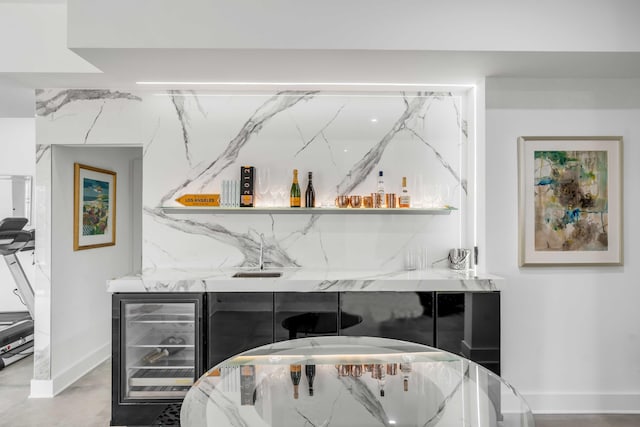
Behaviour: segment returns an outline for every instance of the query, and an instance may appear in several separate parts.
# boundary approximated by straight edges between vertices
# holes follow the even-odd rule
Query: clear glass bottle
[[[378,387],[380,396],[383,397],[385,396],[385,391],[384,389],[386,377],[386,370],[384,364],[375,364],[372,373],[372,377],[378,381]]]
[[[385,207],[385,192],[384,183],[383,172],[381,169],[379,172],[377,186],[377,199],[378,199],[374,204],[375,207],[379,207],[381,208]]]

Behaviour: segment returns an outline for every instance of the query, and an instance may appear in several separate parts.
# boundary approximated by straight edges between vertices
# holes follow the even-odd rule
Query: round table
[[[212,368],[195,383],[186,396],[181,409],[181,426],[186,427],[239,427],[340,426],[357,427],[361,426],[480,427],[532,427],[534,423],[529,407],[519,394],[499,377],[481,366],[464,358],[435,348],[402,341],[381,338],[336,336],[296,339],[263,346],[237,355]]]

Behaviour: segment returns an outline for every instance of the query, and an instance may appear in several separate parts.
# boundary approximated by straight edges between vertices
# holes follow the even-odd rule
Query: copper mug
[[[360,208],[360,207],[362,203],[362,197],[358,195],[352,195],[348,198],[350,199],[350,204],[352,208]]]
[[[362,199],[363,207],[366,208],[373,208],[373,200],[372,196],[363,196]]]
[[[345,208],[349,207],[350,201],[350,200],[349,196],[341,195],[336,197],[335,202],[336,206],[339,208]]]
[[[371,207],[378,208],[383,208],[384,206],[384,199],[382,194],[376,193],[371,193],[371,195],[373,202],[373,206]]]
[[[386,203],[386,207],[389,208],[395,208],[397,207],[396,200],[397,202],[396,194],[394,193],[387,193],[386,195],[385,193]]]

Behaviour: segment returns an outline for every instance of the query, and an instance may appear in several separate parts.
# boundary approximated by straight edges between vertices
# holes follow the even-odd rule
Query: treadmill
[[[0,370],[32,354],[33,350],[34,326],[33,320],[34,312],[34,291],[27,277],[17,256],[17,252],[35,250],[35,230],[23,230],[28,221],[26,218],[15,218],[6,218],[0,221],[0,254],[4,259],[14,279],[16,287],[13,292],[23,303],[28,311],[24,312],[0,313]]]

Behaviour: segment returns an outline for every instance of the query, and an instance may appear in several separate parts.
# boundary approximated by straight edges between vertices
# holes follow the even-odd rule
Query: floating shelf
[[[271,207],[237,208],[215,207],[161,207],[162,211],[167,214],[194,214],[198,213],[217,214],[304,214],[308,215],[315,214],[380,215],[448,215],[457,209],[453,207],[433,208],[326,208],[305,208]]]

